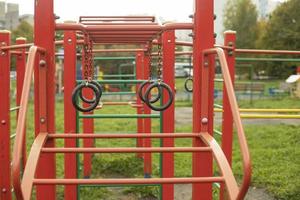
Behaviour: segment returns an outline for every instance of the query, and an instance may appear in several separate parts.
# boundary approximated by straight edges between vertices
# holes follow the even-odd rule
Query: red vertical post
[[[76,54],[76,32],[70,31],[65,31],[64,34],[64,75],[63,73],[64,81],[64,131],[66,134],[71,133],[76,133],[76,112],[74,108],[71,103],[72,96],[72,92],[76,84],[76,63],[77,59]],[[64,162],[65,178],[70,179],[77,178],[77,157],[75,153],[73,154],[65,154],[65,164]],[[77,199],[77,186],[70,185],[65,187],[65,199],[70,200]],[[76,147],[76,139],[65,139],[65,147],[69,148]]]
[[[35,93],[34,91],[35,101],[35,134],[38,135],[42,127],[47,126],[47,130],[49,134],[55,133],[55,86],[56,88],[55,79],[55,46],[54,42],[55,34],[55,26],[54,9],[53,0],[41,0],[37,1],[34,1],[35,14],[34,21],[34,44],[45,49],[46,51],[46,55],[45,60],[47,64],[46,90],[45,93],[47,97],[47,104],[41,103],[39,97],[44,94],[40,94],[39,87],[39,69],[40,65],[36,65],[34,77],[35,79],[34,84]],[[43,154],[39,161],[39,165],[37,171],[37,178],[55,178],[56,174],[55,161],[55,155]],[[52,185],[40,185],[36,187],[37,200],[52,200],[56,199],[56,187]],[[54,147],[55,143],[54,140],[50,140],[44,145],[47,147]],[[42,109],[46,109],[46,115],[41,117]]]
[[[230,106],[225,84],[223,86],[223,111],[222,132],[222,148],[225,155],[230,165],[232,164],[232,156],[233,134],[233,118]],[[232,50],[226,51],[226,57],[230,74],[232,81],[233,85],[234,83],[235,67],[235,56],[234,52],[235,47],[236,39],[236,32],[234,31],[226,31],[224,34],[224,45],[227,46],[232,46],[234,49]],[[221,183],[220,195],[220,199],[222,200],[226,198],[225,191],[225,185]]]
[[[91,174],[92,170],[92,155],[94,154],[89,153],[85,153],[83,157],[83,166],[84,170],[83,170],[85,179],[86,178],[89,178]],[[94,131],[94,119],[90,119],[84,118],[83,121],[83,133],[93,133]],[[84,78],[84,74],[85,64],[88,63],[88,59],[87,61],[86,58],[84,50],[83,49],[82,56],[82,74]],[[86,147],[93,147],[94,143],[94,140],[92,139],[84,139],[83,142],[83,146]],[[92,99],[93,97],[93,92],[89,90],[83,90],[83,95],[88,99]],[[93,111],[89,112],[87,112],[83,114],[92,115],[93,113]],[[86,103],[82,103],[84,107],[88,107],[90,105]]]
[[[10,176],[11,172],[10,165],[10,51],[2,51],[0,54],[0,94],[1,98],[0,109],[0,161],[1,165],[0,176],[0,200],[12,200],[11,189],[11,183]],[[10,31],[0,31],[0,45],[5,46],[10,45]]]
[[[138,80],[142,80],[143,78],[144,57],[144,52],[137,52],[136,55],[136,62],[135,60],[136,66],[136,79]],[[137,133],[143,133],[144,129],[144,121],[142,118],[138,118],[137,121]],[[137,94],[136,97],[138,106],[139,105],[143,104],[138,94],[138,90],[140,86],[140,84],[137,84],[136,90]],[[143,140],[142,138],[138,138],[137,141],[137,147],[143,147]],[[143,114],[144,109],[142,108],[144,107],[137,107],[137,114]],[[141,158],[143,157],[143,153],[137,153],[137,157]]]
[[[163,81],[170,86],[174,95],[174,100],[171,106],[166,110],[162,112],[163,122],[162,126],[163,133],[174,133],[175,129],[175,115],[174,117],[175,111],[175,73],[174,69],[175,63],[175,31],[174,30],[170,31],[167,31],[162,34],[162,45],[163,53],[162,51],[163,59]],[[162,153],[162,178],[170,178],[174,177],[174,153]],[[174,184],[162,184],[162,199],[167,200],[174,200]],[[162,140],[163,147],[174,147],[174,138],[167,138]],[[167,91],[163,91],[163,102],[164,104],[168,102],[168,95]]]
[[[25,74],[26,60],[26,48],[22,48],[24,49],[20,49],[21,54],[16,55],[16,75],[17,73],[16,82],[17,89],[16,92],[16,105],[19,106],[20,104],[21,97],[23,86],[24,78]],[[26,138],[24,138],[23,155],[22,154],[23,160],[23,165],[25,168],[26,162]],[[16,44],[18,45],[25,44],[26,42],[26,38],[23,38],[21,37],[16,39]],[[17,118],[18,116],[18,110],[17,112]],[[26,129],[23,131],[26,132]],[[24,136],[26,135],[25,133]]]
[[[203,54],[204,49],[212,48],[214,45],[214,0],[195,0],[194,20],[193,57],[194,78],[193,83],[193,132],[198,133],[203,131],[212,134],[212,125],[213,121],[211,120],[213,115],[210,103],[213,96],[213,92],[209,86],[212,81],[209,80],[209,67],[214,67],[211,59],[205,60]],[[212,165],[212,157],[211,153],[201,152],[203,153],[193,153],[193,177],[203,177],[212,176],[213,172]],[[208,183],[206,184],[193,184],[192,200],[212,200],[212,184]],[[193,139],[193,147],[200,147],[206,145],[199,139]]]
[[[152,171],[152,157],[151,153],[145,153],[144,156],[144,176],[147,178],[151,177]],[[144,79],[146,80],[150,78],[148,77],[152,75],[149,74],[150,64],[150,55],[148,54],[146,54],[144,58]],[[152,131],[152,127],[151,118],[145,118],[144,121],[144,133],[149,133],[150,135]],[[143,141],[144,143],[144,147],[151,147],[151,139],[147,138]],[[151,110],[145,103],[144,106],[144,114],[151,114]]]

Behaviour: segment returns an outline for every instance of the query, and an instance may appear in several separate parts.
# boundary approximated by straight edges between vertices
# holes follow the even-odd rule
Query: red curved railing
[[[23,196],[21,188],[21,173],[20,175],[21,170],[22,152],[24,148],[23,147],[24,143],[25,133],[24,131],[26,126],[26,115],[28,107],[30,88],[32,80],[32,76],[34,71],[34,67],[37,55],[41,52],[45,52],[45,50],[36,46],[32,46],[29,51],[28,58],[26,65],[25,78],[24,76],[23,88],[21,97],[19,114],[17,122],[15,142],[14,143],[12,158],[12,173],[13,185],[15,193],[17,199],[23,199]]]
[[[204,51],[204,54],[208,55],[209,54],[216,54],[219,58],[219,60],[227,93],[233,117],[234,122],[237,130],[237,133],[239,144],[241,151],[243,162],[243,174],[244,174],[241,186],[240,187],[238,195],[236,200],[242,200],[245,196],[247,192],[250,185],[251,177],[251,162],[250,155],[242,123],[238,105],[235,95],[234,90],[226,58],[224,51],[222,48],[217,47],[217,48],[208,49]]]

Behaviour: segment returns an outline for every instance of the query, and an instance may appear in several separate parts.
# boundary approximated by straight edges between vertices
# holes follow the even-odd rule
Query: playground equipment
[[[155,17],[143,16],[85,16],[80,18],[79,23],[63,24],[55,23],[52,0],[40,0],[35,2],[35,11],[34,44],[25,44],[24,39],[15,45],[10,45],[10,32],[0,32],[1,51],[0,62],[0,94],[1,98],[0,111],[0,138],[1,146],[0,153],[1,165],[0,176],[1,200],[12,200],[11,183],[17,200],[31,200],[33,187],[36,187],[36,198],[40,200],[56,199],[56,185],[65,185],[64,198],[72,200],[79,198],[78,186],[87,185],[127,186],[132,185],[159,185],[161,189],[161,200],[174,200],[174,184],[193,184],[192,200],[211,200],[213,183],[220,183],[220,199],[240,200],[244,198],[250,184],[251,170],[250,157],[233,86],[235,60],[233,54],[235,50],[235,33],[231,31],[225,33],[225,42],[223,47],[214,47],[213,15],[213,0],[195,0],[195,12],[193,16],[193,23],[173,23],[162,25],[155,22]],[[99,106],[100,90],[93,81],[92,76],[93,72],[91,52],[112,51],[118,50],[102,50],[92,49],[95,44],[140,44],[140,49],[128,49],[122,50],[136,53],[136,70],[137,80],[101,80],[96,83],[131,83],[139,85],[148,81],[151,64],[149,52],[152,45],[158,43],[162,46],[162,66],[161,77],[143,91],[147,105],[143,104],[141,99],[137,94],[136,106],[137,114],[94,114],[92,108],[79,115],[71,103],[72,96],[83,100],[83,109],[93,106]],[[153,99],[159,98],[162,106],[168,105],[171,98],[174,94],[174,70],[175,56],[181,54],[175,52],[175,30],[188,29],[193,30],[194,36],[193,43],[180,42],[181,45],[193,46],[193,133],[174,133],[174,101],[159,114],[151,114],[150,106]],[[90,179],[92,153],[135,153],[144,160],[144,178]],[[55,72],[55,54],[55,45],[64,45],[64,133],[55,133],[55,86],[54,82]],[[223,74],[224,87],[222,137],[221,147],[213,137],[214,87],[214,69],[216,55],[219,60]],[[98,134],[94,133],[94,118],[130,118],[137,119],[137,134]],[[34,73],[35,139],[26,161],[25,140],[27,134],[25,125],[29,99],[30,87]],[[239,187],[231,169],[232,157],[233,125],[235,123],[243,164],[243,178]],[[174,177],[174,153],[192,153],[192,177]],[[10,60],[11,55],[19,56],[17,63],[18,76],[17,93],[17,108],[10,108],[9,82]],[[137,147],[98,148],[93,146],[96,139],[117,139],[128,138],[137,140]],[[14,110],[19,110],[12,159],[10,159],[10,118],[9,113]],[[161,177],[152,178],[151,153],[161,153]],[[82,52],[83,80],[76,80],[76,46],[84,46]],[[56,178],[56,168],[55,155],[59,153],[65,153],[64,178]],[[175,147],[174,139],[189,138],[193,140],[193,147]],[[161,122],[161,133],[151,133],[151,118],[158,118]],[[84,179],[78,175],[78,154],[84,154]],[[64,31],[64,41],[53,41],[56,31]],[[151,139],[161,139],[161,147],[151,147]],[[217,163],[220,174],[215,177],[213,173],[213,159]],[[159,89],[158,96],[151,97],[150,93],[154,87]],[[64,147],[55,147],[55,140],[64,140]],[[79,133],[78,121],[83,120],[83,133]],[[171,88],[160,90],[163,82]],[[79,87],[90,87],[94,92],[83,90]],[[83,147],[78,147],[78,140],[83,140]],[[88,55],[84,48],[88,45]],[[120,102],[107,104],[124,104]],[[25,67],[26,54],[28,55]],[[9,175],[12,174],[12,181]]]

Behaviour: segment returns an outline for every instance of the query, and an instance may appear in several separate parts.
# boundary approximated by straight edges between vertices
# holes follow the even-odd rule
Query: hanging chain
[[[162,48],[161,43],[158,43],[158,54],[157,69],[157,78],[159,82],[162,80],[162,68],[163,64],[162,61],[163,63],[162,56]]]
[[[149,80],[152,80],[152,70],[153,64],[152,49],[152,45],[147,52],[147,53],[149,57],[149,68],[148,72]]]
[[[92,45],[92,41],[88,39],[88,36],[86,36],[86,41],[83,47],[84,53],[84,67],[83,72],[84,78],[86,81],[90,81],[93,80],[93,60]]]

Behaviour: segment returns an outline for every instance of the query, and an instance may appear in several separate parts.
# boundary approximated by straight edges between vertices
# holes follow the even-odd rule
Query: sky
[[[191,20],[187,17],[193,13],[193,0],[54,0],[55,10],[55,14],[61,17],[62,20],[78,20],[79,15],[128,15],[149,14],[162,17],[168,21],[175,20],[183,22],[187,22]],[[34,0],[7,0],[6,2],[19,3],[20,14],[33,14],[33,6]]]

